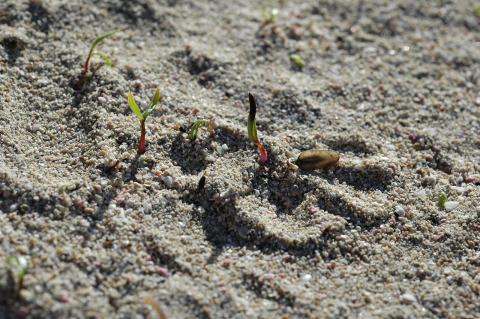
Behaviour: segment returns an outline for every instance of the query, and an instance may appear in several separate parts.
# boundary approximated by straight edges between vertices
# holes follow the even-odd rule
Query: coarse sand
[[[0,318],[155,318],[155,312],[144,298],[160,307],[169,318],[480,318],[480,2],[471,0],[445,1],[338,1],[54,0],[1,0],[0,5]],[[336,167],[310,172],[290,170],[287,164],[308,148],[338,151],[341,159]],[[163,98],[146,123],[147,152],[137,156],[139,122],[128,107],[126,96],[129,89],[144,108],[158,86]],[[75,89],[90,44],[96,37],[110,30],[119,31],[97,47],[112,58],[112,66],[105,65],[97,54],[92,58],[92,77],[79,89]],[[268,152],[268,164],[260,165],[256,146],[247,138],[248,92],[257,97],[257,131]],[[195,119],[213,120],[214,132],[202,127],[196,140],[188,140],[187,131]],[[438,202],[442,192],[446,195],[445,203]],[[305,65],[293,62],[300,56]]]

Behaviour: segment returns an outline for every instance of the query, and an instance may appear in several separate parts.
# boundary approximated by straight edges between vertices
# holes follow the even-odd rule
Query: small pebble
[[[416,298],[413,294],[409,293],[406,293],[400,296],[400,300],[402,304],[412,304],[416,302]]]
[[[445,203],[445,210],[447,211],[451,211],[455,209],[459,206],[459,202],[455,201],[448,201],[446,202]]]
[[[173,179],[172,177],[167,175],[168,176],[162,176],[161,179],[164,184],[168,187],[171,187],[173,184]]]
[[[405,216],[405,211],[403,207],[404,206],[398,205],[396,206],[395,207],[395,212],[398,216],[403,217]]]
[[[433,186],[435,185],[437,181],[435,177],[431,176],[427,176],[422,179],[422,185],[425,186]]]

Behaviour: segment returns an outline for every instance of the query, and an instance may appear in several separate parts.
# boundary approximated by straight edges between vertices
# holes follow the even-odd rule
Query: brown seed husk
[[[308,150],[300,153],[295,163],[299,168],[303,170],[308,171],[319,169],[326,169],[336,165],[339,160],[340,156],[337,152],[329,150],[312,149],[314,150]]]

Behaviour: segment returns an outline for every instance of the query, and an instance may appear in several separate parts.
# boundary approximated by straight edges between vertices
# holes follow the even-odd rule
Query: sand
[[[155,312],[144,301],[145,296],[155,300],[169,318],[480,318],[480,17],[475,15],[475,1],[271,1],[35,0],[27,1],[5,0],[0,5],[0,318],[155,318]],[[335,150],[341,157],[337,167],[315,172],[291,171],[286,164],[302,151],[315,148]],[[147,121],[147,152],[139,157],[136,152],[140,124],[127,105],[126,94],[130,89],[140,105],[145,106],[158,86],[163,99]],[[95,55],[91,63],[96,72],[80,91],[74,88],[93,38],[114,28],[120,30],[97,48],[113,58],[111,68]],[[248,92],[257,97],[257,130],[270,156],[266,165],[260,165],[256,146],[247,138]],[[201,127],[197,141],[188,140],[186,131],[196,118],[214,119],[214,134]],[[11,257],[26,259],[25,276],[18,275]],[[306,62],[304,67],[295,66],[289,58],[296,53]],[[441,193],[446,194],[446,204],[438,204]],[[274,8],[279,12],[273,20],[268,17]]]

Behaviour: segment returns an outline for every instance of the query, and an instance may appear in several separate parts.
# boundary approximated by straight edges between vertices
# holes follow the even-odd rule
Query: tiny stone
[[[427,176],[422,179],[422,185],[425,186],[434,186],[436,183],[436,178],[432,176]]]
[[[416,302],[416,298],[413,294],[409,293],[406,293],[402,295],[401,294],[400,299],[401,303],[406,304],[412,304]]]
[[[311,274],[305,274],[302,278],[302,280],[307,282],[311,280],[312,277]]]
[[[459,202],[455,201],[448,201],[446,202],[445,203],[445,210],[447,211],[451,211],[455,209],[459,206]]]
[[[403,217],[405,216],[405,212],[404,208],[400,205],[396,205],[398,206],[395,206],[395,212],[398,216]]]
[[[161,179],[165,184],[167,187],[171,187],[173,184],[173,179],[172,177],[167,175],[168,176],[162,176]]]

